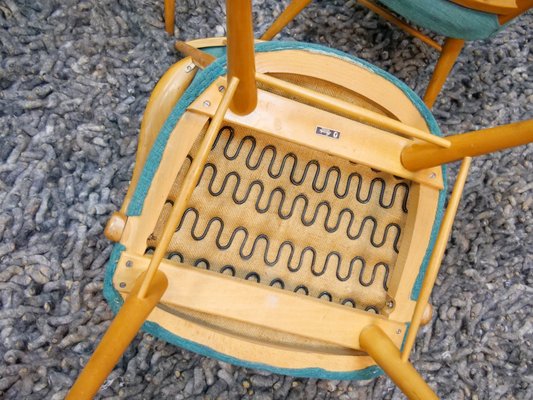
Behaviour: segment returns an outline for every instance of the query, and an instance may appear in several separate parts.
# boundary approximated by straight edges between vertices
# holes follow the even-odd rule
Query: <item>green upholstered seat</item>
[[[456,4],[448,0],[378,0],[391,10],[417,25],[448,37],[469,40],[485,39],[500,29],[500,26],[497,15],[473,10]]]

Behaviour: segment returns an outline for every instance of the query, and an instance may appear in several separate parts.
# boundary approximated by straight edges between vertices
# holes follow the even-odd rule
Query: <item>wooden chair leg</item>
[[[235,77],[239,79],[239,83],[230,107],[232,112],[239,115],[247,115],[255,109],[257,104],[257,89],[255,77],[255,68],[254,39],[252,17],[252,5],[250,0],[226,0],[227,28],[227,49],[228,83]]]
[[[382,329],[375,325],[371,325],[363,329],[359,339],[362,350],[368,353],[410,400],[438,400],[437,396],[409,361],[401,361],[400,351],[388,336],[384,333]]]
[[[435,167],[443,164],[460,160],[466,157],[473,157],[498,151],[508,148],[529,144],[533,142],[533,119],[527,120],[465,133],[446,136],[451,144],[448,148],[444,148],[431,143],[414,143],[405,147],[402,151],[401,158],[402,165],[407,169],[411,171],[418,171],[422,169]]]
[[[165,29],[168,34],[173,35],[174,33],[175,11],[175,0],[165,0],[164,3],[164,15]]]
[[[424,96],[424,103],[431,109],[446,80],[454,64],[464,45],[464,39],[447,38],[443,47],[442,52],[435,68]]]
[[[263,40],[270,40],[276,35],[290,22],[313,0],[293,0],[283,12],[278,17],[274,22],[263,35],[261,38]]]
[[[66,397],[66,400],[91,400],[98,391],[101,385],[117,363],[128,346],[136,335],[150,313],[158,303],[168,286],[167,278],[163,272],[158,271],[150,286],[146,297],[141,299],[138,295],[144,276],[142,275],[138,278],[133,288],[91,357]]]

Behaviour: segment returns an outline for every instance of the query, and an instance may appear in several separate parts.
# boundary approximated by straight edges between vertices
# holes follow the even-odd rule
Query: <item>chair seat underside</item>
[[[384,139],[384,154],[391,154],[408,139],[383,132],[319,107],[315,108],[282,92],[268,93],[260,86],[259,128],[228,113],[209,154],[199,181],[176,228],[160,268],[169,278],[169,288],[150,317],[151,325],[145,329],[166,340],[197,352],[241,365],[260,365],[263,369],[306,376],[367,379],[380,373],[372,359],[360,350],[358,338],[362,328],[375,323],[400,347],[414,304],[411,292],[424,255],[431,226],[425,219],[434,217],[439,184],[417,174],[401,179],[394,168],[389,172],[375,170],[372,163],[381,164],[365,151],[378,137]],[[218,104],[222,82],[214,81],[188,109],[175,126],[146,197],[141,214],[130,216],[121,242],[126,249],[118,261],[113,281],[123,297],[148,264],[201,141],[213,108],[204,104]],[[344,59],[295,50],[299,57],[296,64],[280,52],[258,53],[258,71],[343,100],[386,116],[424,128],[423,115],[394,83]],[[276,131],[276,119],[270,116],[275,107],[282,107],[283,127]],[[328,78],[326,65],[336,64],[345,74]],[[359,145],[362,159],[338,150]],[[407,102],[401,106],[387,107],[393,97]],[[354,74],[362,79],[343,79]]]
[[[406,218],[410,182],[376,170],[242,128],[227,126],[220,131],[196,188],[168,249],[168,258],[200,268],[275,287],[380,314],[385,304],[388,278],[394,268]],[[148,252],[155,247],[165,221],[195,151],[193,147],[169,195],[154,232],[147,241]]]

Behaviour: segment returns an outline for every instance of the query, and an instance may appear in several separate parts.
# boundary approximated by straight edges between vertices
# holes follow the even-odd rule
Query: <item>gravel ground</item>
[[[145,104],[158,78],[178,57],[162,27],[162,1],[134,0],[44,1],[0,0],[0,397],[8,399],[62,399],[113,315],[102,297],[103,268],[112,247],[102,234],[108,214],[119,208],[128,184],[134,159],[138,131]],[[437,311],[433,323],[421,331],[411,360],[444,399],[533,399],[533,231],[533,145],[522,148],[475,160],[442,269],[432,297]],[[228,365],[174,347],[145,334],[139,334],[100,392],[99,398],[187,398],[402,399],[400,391],[386,378],[360,382],[297,379]],[[533,57],[532,52],[533,14],[526,15],[492,40],[467,44],[434,110],[444,132],[459,132],[533,117]],[[359,56],[397,75],[422,94],[438,54],[352,1],[315,1],[280,37],[325,44]],[[177,0],[177,38],[188,39],[224,34],[223,0]],[[254,0],[255,25],[259,35],[283,6],[281,2]]]

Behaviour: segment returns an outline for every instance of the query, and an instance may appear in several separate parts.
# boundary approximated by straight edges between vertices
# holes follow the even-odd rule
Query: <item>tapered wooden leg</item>
[[[175,0],[165,0],[164,3],[164,16],[165,28],[166,32],[173,36],[174,32],[175,12]]]
[[[167,278],[163,272],[157,271],[145,297],[141,299],[138,295],[144,276],[142,275],[137,279],[135,284],[120,310],[104,335],[101,341],[66,397],[66,400],[79,400],[92,399],[99,389],[101,385],[112,370],[147,318],[150,313],[159,302],[168,285]]]
[[[424,103],[431,109],[446,80],[454,64],[464,45],[464,40],[452,38],[447,38],[443,47],[442,52],[435,68],[424,96]]]
[[[373,359],[387,374],[391,379],[402,391],[410,400],[438,400],[437,396],[422,377],[408,361],[403,362],[400,357],[400,351],[387,335],[378,326],[372,325],[363,329],[359,339],[362,350],[369,354]]]
[[[255,76],[255,65],[254,42],[252,18],[251,0],[226,0],[227,26],[227,49],[228,71],[228,80],[230,81],[235,77],[239,79],[239,84],[232,102],[230,108],[233,113],[240,115],[245,115],[250,113],[256,108],[257,102],[257,90]]]
[[[512,147],[524,145],[533,142],[533,119],[513,123],[461,134],[446,136],[451,144],[448,148],[444,148],[431,143],[417,143],[407,146],[402,150],[401,159],[402,165],[407,169],[411,171],[416,171],[437,166],[462,159],[466,157],[473,157],[501,150]]]
[[[274,22],[263,35],[261,38],[263,40],[270,40],[276,35],[289,23],[313,0],[293,0],[283,12],[278,17]]]

